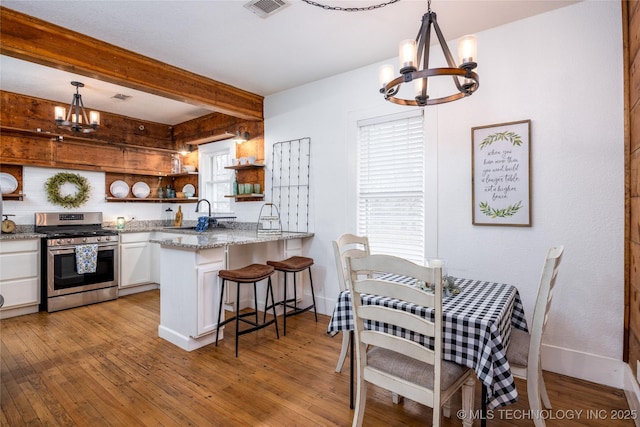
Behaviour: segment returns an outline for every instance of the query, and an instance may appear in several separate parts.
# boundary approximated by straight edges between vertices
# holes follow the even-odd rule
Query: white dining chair
[[[433,412],[432,426],[440,426],[443,413],[443,404],[449,401],[454,393],[462,388],[462,413],[458,413],[465,426],[471,427],[475,384],[475,372],[468,367],[442,360],[442,271],[440,267],[432,268],[420,266],[408,260],[388,255],[369,255],[357,258],[345,258],[351,284],[350,290],[355,323],[356,377],[356,404],[352,426],[361,426],[365,416],[367,382],[432,408]],[[434,292],[428,292],[407,284],[383,280],[378,273],[387,273],[411,277],[435,286]],[[433,349],[412,340],[393,334],[395,328],[402,328],[433,339]],[[362,303],[361,293],[399,300],[401,304],[389,306]],[[434,309],[434,321],[430,320],[419,313],[406,310],[407,303]],[[365,329],[365,320],[393,326],[382,330]]]
[[[532,413],[539,414],[542,409],[541,402],[547,409],[551,409],[551,403],[547,392],[542,373],[540,354],[542,337],[547,322],[549,309],[551,305],[555,283],[564,248],[563,246],[549,248],[544,264],[539,283],[538,291],[530,333],[512,328],[510,344],[507,353],[507,357],[510,367],[513,376],[526,380],[529,405]],[[536,427],[545,427],[545,422],[542,417],[534,417],[534,423]]]
[[[349,290],[349,279],[345,261],[346,257],[359,257],[371,254],[367,236],[359,236],[347,233],[338,237],[333,243],[333,247],[336,266],[340,291]],[[337,373],[341,372],[349,346],[349,333],[345,331],[342,338],[342,345],[338,361],[335,370]]]

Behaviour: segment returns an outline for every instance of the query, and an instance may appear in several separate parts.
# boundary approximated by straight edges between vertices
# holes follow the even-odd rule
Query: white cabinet
[[[197,301],[197,332],[198,336],[211,332],[216,330],[218,318],[217,312],[219,303],[220,281],[218,277],[218,271],[224,269],[224,265],[222,260],[216,260],[215,258],[211,260],[205,260],[204,264],[198,265],[197,270],[197,290],[198,294]]]
[[[161,286],[160,299],[160,324],[158,328],[159,336],[187,351],[193,350],[214,342],[217,323],[217,312],[219,303],[220,283],[218,271],[225,268],[225,251],[224,247],[198,250],[177,247],[161,246],[160,253]]]
[[[26,239],[24,240],[0,240],[0,293],[4,299],[4,304],[0,312],[0,318],[6,318],[24,314],[34,313],[39,310],[40,294],[40,239]]]
[[[150,232],[143,232],[141,233],[122,233],[120,236],[120,267],[119,288],[122,289],[152,283],[152,248],[149,242]]]

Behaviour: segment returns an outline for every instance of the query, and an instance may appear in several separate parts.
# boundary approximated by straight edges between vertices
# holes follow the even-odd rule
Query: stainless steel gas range
[[[116,231],[102,229],[102,212],[66,212],[64,213],[35,213],[35,231],[47,235],[42,239],[41,292],[41,309],[50,312],[115,299],[118,295],[118,245],[119,237]],[[92,252],[96,266],[88,272],[79,271],[75,252],[88,247]]]

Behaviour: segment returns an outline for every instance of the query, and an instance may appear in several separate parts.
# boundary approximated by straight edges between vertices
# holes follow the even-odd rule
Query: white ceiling
[[[4,6],[215,80],[264,96],[397,56],[397,45],[400,40],[415,38],[423,15],[427,10],[427,1],[404,0],[372,10],[357,12],[326,10],[298,0],[285,0],[290,5],[264,20],[242,6],[250,0],[175,1],[171,0],[153,1],[149,0],[127,1],[2,0]],[[69,104],[75,90],[69,83],[75,79],[86,84],[81,92],[86,107],[166,124],[175,124],[210,113],[208,110],[92,79],[2,56],[0,60],[0,85],[3,90],[25,94]],[[571,4],[577,0],[433,0],[431,5],[445,37],[450,40]],[[386,0],[316,0],[324,5],[346,7],[364,7],[382,3]],[[118,92],[132,97],[124,103],[110,98]],[[480,63],[482,54],[480,45],[478,51]]]

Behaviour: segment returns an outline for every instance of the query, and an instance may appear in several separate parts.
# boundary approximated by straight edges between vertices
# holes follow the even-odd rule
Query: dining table
[[[511,329],[515,328],[528,332],[524,309],[517,288],[512,285],[471,279],[455,278],[453,289],[443,293],[442,313],[443,319],[443,359],[472,368],[482,384],[482,424],[485,425],[487,408],[491,409],[517,402],[518,394],[506,355],[510,341]],[[350,404],[353,409],[353,379],[354,374],[353,339],[354,321],[350,290],[345,290],[340,293],[326,332],[332,336],[340,332],[351,334],[350,347],[351,373]],[[404,309],[416,312],[433,321],[434,317],[434,309],[420,306],[413,306],[395,299],[373,295],[362,295],[362,303],[396,307],[404,305]],[[433,348],[433,344],[428,337],[394,326],[377,322],[365,322],[365,328],[393,333],[399,336],[407,337],[421,344]],[[380,279],[404,283],[412,286],[416,285],[416,279],[386,273]]]

